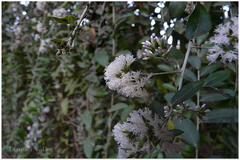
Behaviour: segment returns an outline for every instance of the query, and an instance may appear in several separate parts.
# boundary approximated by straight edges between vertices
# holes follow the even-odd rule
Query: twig
[[[161,130],[162,129],[166,126],[166,125],[169,119],[170,118],[173,111],[173,107],[172,106],[170,112],[168,116],[164,121],[162,124]]]
[[[80,25],[86,13],[92,2],[90,0],[87,6],[86,6],[81,16],[80,17],[78,22],[76,26],[71,35],[67,41],[67,42],[66,46],[62,49],[58,49],[57,55],[61,55],[63,51],[64,52],[68,53],[70,50],[71,48],[72,50],[72,45],[74,41],[75,36],[80,27]]]
[[[182,70],[181,76],[179,84],[179,89],[177,90],[180,90],[182,86],[183,79],[184,73],[188,59],[190,53],[192,42],[193,41],[189,41],[188,47],[185,57],[183,65],[181,70]]]

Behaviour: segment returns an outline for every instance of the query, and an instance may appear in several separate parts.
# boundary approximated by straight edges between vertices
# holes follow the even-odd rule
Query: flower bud
[[[210,109],[205,110],[206,113],[210,113],[211,112]]]
[[[164,110],[168,111],[170,109],[168,108],[170,107],[166,106],[165,105]]]

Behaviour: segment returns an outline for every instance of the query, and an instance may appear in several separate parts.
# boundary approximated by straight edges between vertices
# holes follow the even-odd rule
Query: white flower
[[[48,113],[50,110],[49,106],[45,107],[42,111],[45,113]]]
[[[64,8],[60,8],[58,9],[54,9],[53,12],[52,16],[55,17],[62,17],[66,16],[67,12]]]
[[[132,55],[126,54],[128,55],[119,55],[121,56],[115,58],[115,60],[108,65],[105,69],[104,78],[106,81],[107,86],[112,90],[116,90],[119,93],[127,97],[140,97],[144,98],[148,95],[146,90],[143,88],[145,84],[150,82],[150,78],[153,74],[149,74],[149,75],[145,77],[140,75],[142,73],[139,71],[135,72],[130,70],[130,66],[135,60]]]
[[[46,3],[47,2],[42,1],[38,1],[36,4],[38,10],[43,11],[44,11],[44,10]]]
[[[222,24],[218,25],[218,27],[219,28],[215,29],[215,32],[221,35],[225,35],[229,33],[230,27],[230,22],[228,22],[226,23],[224,25]]]
[[[215,36],[210,38],[210,42],[216,44],[223,44],[228,45],[230,40],[229,39],[227,36],[227,35],[216,34]]]
[[[37,128],[39,127],[39,123],[35,122],[34,122],[32,126],[32,127]]]
[[[31,148],[32,144],[32,141],[29,139],[25,141],[25,147],[27,148]]]
[[[231,27],[232,32],[233,30],[233,34],[232,35],[236,36],[238,39],[238,17],[233,17],[231,20],[233,21],[233,25]]]
[[[231,64],[232,60],[237,60],[238,59],[238,55],[236,55],[233,51],[229,51],[227,52],[223,55],[222,56],[222,60],[220,60],[224,63],[226,63],[226,61],[229,61]]]
[[[35,34],[34,39],[36,41],[37,41],[41,38],[39,34]]]
[[[43,24],[39,22],[36,26],[36,30],[40,33],[43,33],[41,32],[46,33],[47,31],[47,30],[44,26],[43,28]]]

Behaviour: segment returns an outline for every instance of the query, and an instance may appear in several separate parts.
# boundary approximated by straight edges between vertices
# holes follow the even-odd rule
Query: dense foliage
[[[209,39],[215,35],[215,30],[220,24],[231,22],[231,18],[238,16],[238,2],[205,2],[201,3],[173,2],[92,2],[76,35],[70,52],[56,55],[65,45],[78,21],[76,17],[80,17],[89,2],[31,2],[23,4],[19,2],[2,2],[2,158],[115,158],[118,154],[118,145],[113,136],[113,129],[116,124],[126,122],[127,118],[131,112],[148,107],[155,113],[163,117],[164,110],[168,113],[168,108],[162,106],[176,106],[188,104],[192,108],[203,105],[207,111],[204,115],[185,110],[181,112],[183,116],[172,117],[168,119],[166,126],[168,130],[179,129],[173,142],[183,142],[183,149],[173,156],[188,158],[197,157],[201,158],[216,157],[236,158],[238,154],[238,65],[237,59],[226,63],[219,60],[211,64],[206,57],[209,53],[208,48],[214,46]],[[152,75],[150,83],[144,85],[148,93],[148,98],[135,97],[131,98],[109,89],[104,78],[105,68],[119,56],[128,54],[132,55],[137,59],[131,65],[131,70],[148,74],[153,73],[173,72],[181,69],[182,65],[186,62],[186,68],[181,85],[181,73]],[[145,51],[142,42],[150,41],[151,35],[160,39],[164,34],[167,38],[164,42],[163,51],[167,58],[147,57],[143,61]],[[158,143],[151,154],[141,154],[146,158],[150,157],[155,158],[172,157],[165,153]],[[188,61],[184,60],[188,48],[190,48]],[[231,41],[239,41],[235,34]],[[228,48],[232,49],[235,45],[229,44]],[[205,116],[209,117],[204,121],[200,120]],[[193,48],[188,47],[192,43]]]

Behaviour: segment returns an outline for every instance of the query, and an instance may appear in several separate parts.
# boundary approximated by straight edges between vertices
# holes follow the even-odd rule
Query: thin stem
[[[154,148],[151,149],[153,150],[151,150],[148,158],[150,158],[153,152],[156,148],[155,146]]]
[[[185,57],[183,65],[181,70],[182,70],[181,76],[179,84],[179,89],[177,90],[180,90],[182,86],[184,73],[188,59],[190,53],[192,42],[193,41],[189,41],[188,47]]]
[[[237,91],[238,87],[238,60],[234,61],[236,62],[236,74],[235,87],[235,93]]]
[[[154,73],[151,75],[160,75],[167,74],[178,73],[182,73],[182,71],[175,71],[171,72],[166,72],[158,73]]]
[[[168,116],[164,121],[162,124],[162,128],[161,126],[162,130],[166,125],[169,119],[170,118],[173,111],[173,107],[172,106],[170,112]]]
[[[113,35],[112,44],[112,56],[115,56],[115,38]],[[113,2],[112,12],[113,16],[113,24],[115,24],[115,18],[116,20],[115,13],[115,2]],[[115,30],[115,26],[113,26],[114,31]]]
[[[201,105],[200,104],[200,93],[198,90],[197,95],[197,106]],[[200,78],[200,71],[198,68],[197,73],[197,79],[199,82]],[[199,118],[197,115],[197,131],[199,131]],[[198,148],[196,145],[196,158],[198,158]],[[197,56],[199,57],[200,48],[199,50],[198,48]]]
[[[77,32],[80,27],[80,25],[87,11],[91,4],[91,2],[90,0],[87,6],[86,6],[81,16],[80,17],[78,22],[69,39],[68,40],[67,46],[66,47],[66,51],[69,51],[72,45],[74,39]]]
[[[195,48],[208,49],[213,47],[208,47],[196,46],[191,46],[191,48]]]

